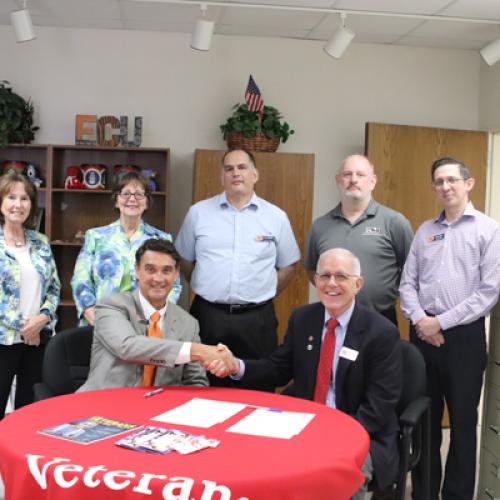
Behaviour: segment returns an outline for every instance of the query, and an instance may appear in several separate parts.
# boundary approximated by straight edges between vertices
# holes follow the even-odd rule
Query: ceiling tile
[[[448,39],[458,39],[487,42],[495,39],[500,36],[500,31],[497,25],[488,25],[465,22],[437,21],[427,21],[412,32],[411,35],[421,39],[428,38],[433,39],[437,38]]]
[[[409,13],[416,14],[431,14],[438,11],[450,3],[450,0],[377,0],[376,2],[372,0],[338,0],[334,7],[341,9],[363,10],[387,12]]]
[[[458,49],[478,50],[484,46],[484,42],[473,41],[469,40],[445,38],[439,37],[425,37],[407,36],[402,38],[398,41],[398,45],[441,48]]]
[[[497,20],[500,22],[500,1],[496,0],[458,0],[440,13],[443,15],[488,19]]]

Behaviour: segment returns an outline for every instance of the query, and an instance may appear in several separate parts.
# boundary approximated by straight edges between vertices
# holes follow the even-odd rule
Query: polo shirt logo
[[[378,236],[382,234],[381,228],[379,227],[367,227],[369,226],[365,227],[363,235],[373,235]]]
[[[437,241],[443,240],[445,236],[445,234],[444,233],[440,233],[442,234],[432,235],[428,237],[428,242],[431,243]]]

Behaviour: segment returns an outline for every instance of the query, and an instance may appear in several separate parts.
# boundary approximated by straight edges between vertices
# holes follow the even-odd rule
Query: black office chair
[[[422,490],[419,500],[428,500],[430,496],[430,398],[426,396],[426,368],[424,358],[416,346],[406,341],[401,340],[401,345],[403,360],[403,384],[402,393],[397,408],[400,426],[399,448],[400,452],[400,463],[395,488],[395,500],[404,500],[408,472],[413,471],[418,464]]]
[[[34,384],[34,400],[38,401],[51,397],[75,392],[87,379],[89,371],[91,349],[93,337],[93,327],[88,326],[67,329],[55,334],[49,342],[45,350],[42,369],[42,382]]]

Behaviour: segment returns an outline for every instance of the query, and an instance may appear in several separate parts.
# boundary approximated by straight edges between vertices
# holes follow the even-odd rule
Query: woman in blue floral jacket
[[[0,177],[0,419],[4,416],[5,409],[14,376],[17,378],[15,403],[15,409],[33,401],[33,384],[40,381],[44,348],[54,329],[56,321],[56,311],[60,298],[60,284],[52,252],[47,237],[26,227],[32,225],[36,217],[37,206],[35,188],[27,178],[21,175],[11,173]]]
[[[147,239],[154,238],[172,241],[171,235],[153,227],[142,220],[142,215],[151,203],[151,194],[147,180],[140,173],[130,172],[121,177],[113,188],[113,200],[121,218],[109,225],[87,230],[84,245],[77,259],[71,284],[80,324],[94,324],[95,303],[101,298],[112,293],[123,293],[136,288],[135,269],[135,252]],[[182,290],[178,279],[169,296],[171,302],[176,303]]]

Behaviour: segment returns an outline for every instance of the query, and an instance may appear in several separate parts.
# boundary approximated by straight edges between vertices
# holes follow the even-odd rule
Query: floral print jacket
[[[0,345],[12,345],[16,333],[21,329],[26,320],[20,310],[20,287],[21,273],[19,263],[9,250],[5,243],[3,226],[0,226]],[[41,296],[40,313],[46,314],[52,319],[47,326],[53,331],[57,320],[56,311],[60,301],[60,282],[50,245],[46,236],[30,229],[25,229],[25,236],[30,252],[31,260],[41,279]]]
[[[129,240],[118,219],[109,225],[90,229],[86,231],[84,244],[77,259],[71,284],[80,324],[87,324],[82,315],[85,309],[94,305],[99,299],[112,293],[122,293],[135,289],[137,285],[135,274],[135,254],[137,250],[147,239],[154,238],[172,241],[172,236],[142,221],[135,234]],[[170,302],[176,303],[180,295],[181,286],[178,278],[168,297]]]

